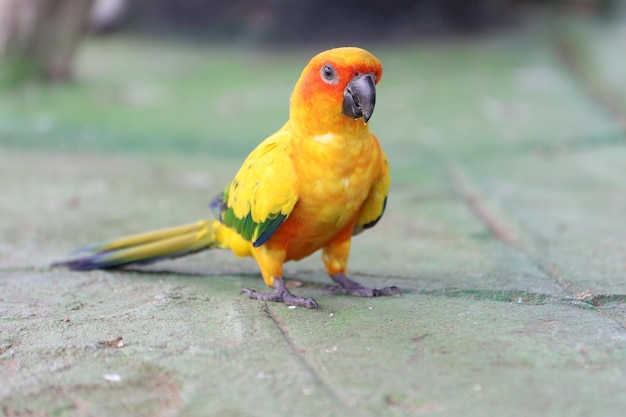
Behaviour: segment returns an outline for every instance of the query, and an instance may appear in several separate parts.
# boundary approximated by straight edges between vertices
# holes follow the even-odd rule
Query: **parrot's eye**
[[[338,82],[336,73],[334,69],[330,64],[325,64],[321,69],[321,76],[323,80],[327,83],[331,84],[335,84]]]

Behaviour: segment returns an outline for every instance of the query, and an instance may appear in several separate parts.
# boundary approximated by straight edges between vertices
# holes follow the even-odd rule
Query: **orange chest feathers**
[[[299,157],[294,159],[295,169],[298,175],[298,201],[285,225],[285,229],[293,228],[299,230],[294,236],[286,230],[284,236],[295,240],[306,241],[308,250],[301,250],[297,252],[312,252],[322,247],[346,227],[352,227],[375,181],[379,179],[381,170],[382,154],[375,140],[359,142],[351,144],[340,137],[326,135],[316,140],[306,140],[293,148]],[[294,256],[299,257],[302,253]]]

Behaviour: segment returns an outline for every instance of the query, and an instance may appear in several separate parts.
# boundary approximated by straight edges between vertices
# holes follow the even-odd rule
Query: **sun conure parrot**
[[[192,224],[135,235],[89,246],[76,252],[77,257],[57,263],[76,270],[118,267],[130,264],[143,264],[167,258],[173,258],[211,248],[229,248],[238,256],[251,256],[256,259],[265,283],[275,291],[267,294],[246,288],[242,290],[252,299],[280,302],[290,305],[318,308],[314,298],[295,296],[287,288],[283,280],[283,263],[302,259],[321,249],[326,272],[337,285],[329,288],[331,292],[366,297],[399,294],[398,287],[368,288],[348,278],[346,272],[352,236],[374,226],[380,219],[385,208],[390,181],[388,162],[375,135],[371,133],[368,124],[375,107],[376,87],[382,76],[381,62],[367,51],[353,46],[328,50],[315,56],[304,69],[291,96],[289,118],[285,125],[258,145],[247,158],[233,180],[211,204],[217,219],[202,220]]]

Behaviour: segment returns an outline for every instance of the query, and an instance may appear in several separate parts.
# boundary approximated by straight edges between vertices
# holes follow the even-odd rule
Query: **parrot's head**
[[[302,73],[292,93],[291,101],[290,118],[301,126],[306,126],[311,133],[337,132],[343,129],[368,129],[367,124],[373,114],[376,98],[376,85],[382,77],[382,66],[379,60],[366,50],[354,47],[343,47],[324,51],[313,57]]]

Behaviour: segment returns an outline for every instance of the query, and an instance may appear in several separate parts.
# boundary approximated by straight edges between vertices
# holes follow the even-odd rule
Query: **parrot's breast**
[[[361,208],[380,172],[381,154],[380,148],[367,138],[351,141],[336,135],[326,143],[314,139],[303,142],[297,150],[298,157],[294,162],[298,178],[298,201],[289,217],[276,233],[272,240],[281,242],[287,246],[287,260],[297,260],[309,255],[325,246],[346,227],[353,227]]]

